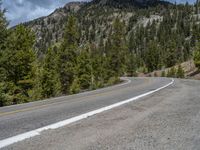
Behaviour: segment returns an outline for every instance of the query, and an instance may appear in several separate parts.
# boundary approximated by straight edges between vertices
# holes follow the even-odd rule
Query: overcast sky
[[[55,9],[63,6],[67,3],[73,1],[79,1],[77,0],[3,0],[3,7],[7,9],[6,17],[10,22],[10,26],[16,25],[16,24],[34,19],[39,17],[48,15],[49,14],[55,10]],[[185,2],[188,0],[177,0],[177,2]],[[189,0],[187,1],[193,2],[196,0]],[[87,0],[83,0],[81,1],[85,1]],[[175,0],[171,0],[169,1],[173,1]]]

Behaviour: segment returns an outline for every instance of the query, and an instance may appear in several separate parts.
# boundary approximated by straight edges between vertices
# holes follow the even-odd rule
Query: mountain
[[[25,26],[27,26],[33,30],[36,35],[36,43],[35,47],[39,50],[43,52],[47,49],[48,46],[59,41],[63,36],[63,31],[66,21],[68,17],[71,13],[76,13],[86,4],[82,2],[73,2],[66,4],[63,8],[59,8],[54,11],[53,13],[48,16],[39,18],[29,22],[24,23]]]
[[[25,23],[25,25],[32,29],[36,35],[36,44],[35,46],[39,54],[40,53],[45,53],[48,47],[53,44],[58,43],[63,37],[63,33],[64,29],[67,19],[70,14],[76,14],[79,19],[81,23],[80,27],[81,29],[80,34],[85,36],[81,36],[81,42],[84,42],[88,40],[90,35],[91,36],[97,33],[101,33],[105,35],[100,34],[96,36],[95,40],[99,41],[101,36],[107,36],[111,29],[111,25],[114,18],[118,17],[123,18],[127,25],[130,18],[132,18],[138,11],[145,12],[147,7],[155,7],[156,5],[160,5],[164,8],[171,4],[167,2],[156,0],[95,0],[89,3],[79,2],[72,2],[67,4],[62,8],[56,9],[53,13],[48,16],[36,19],[32,21]],[[136,15],[140,16],[140,12]],[[154,17],[152,18],[157,18],[160,16]],[[144,15],[140,18],[145,17]],[[95,29],[93,29],[94,27],[95,25]]]
[[[118,83],[120,76],[136,76],[153,72],[154,76],[159,76],[155,70],[161,70],[162,77],[184,78],[184,72],[182,63],[194,58],[194,64],[200,69],[200,47],[198,46],[200,41],[200,18],[198,12],[198,5],[181,4],[175,5],[161,1],[135,0],[96,0],[86,3],[77,2],[68,4],[46,17],[43,17],[24,24],[27,28],[22,25],[20,25],[10,30],[6,28],[6,20],[0,15],[0,18],[3,22],[3,29],[0,35],[4,35],[5,43],[0,43],[0,47],[3,48],[0,52],[0,69],[2,73],[0,75],[0,106],[29,102],[33,100],[76,93],[90,89],[94,89]],[[36,34],[36,43],[34,46],[34,33]],[[0,14],[2,13],[0,8]]]
[[[112,7],[141,7],[139,8],[143,7],[146,7],[153,6],[161,4],[163,5],[164,4],[169,4],[169,2],[162,1],[158,0],[93,0],[92,3],[94,4],[98,4],[102,6],[108,5]]]

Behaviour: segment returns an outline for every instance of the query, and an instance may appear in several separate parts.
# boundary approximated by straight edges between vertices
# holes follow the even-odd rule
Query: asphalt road
[[[13,149],[20,150],[37,149],[41,150],[50,149],[54,150],[57,149],[81,149],[90,150],[97,149],[101,150],[106,149],[142,149],[188,149],[200,149],[200,98],[199,94],[200,88],[200,81],[180,80],[176,79],[174,84],[166,88],[151,95],[138,100],[88,118],[55,130],[47,130],[40,135],[17,143],[2,149]],[[70,118],[110,105],[120,102],[159,88],[171,82],[171,79],[157,78],[131,78],[131,83],[128,83],[91,92],[77,95],[70,96],[22,105],[0,108],[0,141],[16,135],[24,133],[33,130]]]

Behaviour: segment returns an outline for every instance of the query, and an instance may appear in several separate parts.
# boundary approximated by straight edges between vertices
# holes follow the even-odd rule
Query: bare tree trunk
[[[196,5],[197,14],[199,14],[199,0],[197,0]]]

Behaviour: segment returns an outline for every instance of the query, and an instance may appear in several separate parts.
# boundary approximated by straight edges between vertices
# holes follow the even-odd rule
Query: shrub
[[[185,73],[181,65],[178,66],[177,75],[176,73],[177,78],[184,78],[185,77]]]
[[[80,83],[78,78],[75,78],[70,88],[70,94],[75,94],[80,92]]]

